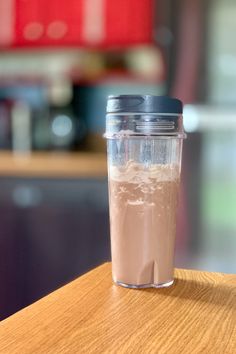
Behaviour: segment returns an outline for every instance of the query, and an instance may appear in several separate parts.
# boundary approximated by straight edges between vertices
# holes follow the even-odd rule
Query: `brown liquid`
[[[113,278],[115,282],[119,282],[131,285],[159,285],[173,281],[173,267],[174,249],[176,226],[176,212],[179,183],[178,169],[170,165],[160,165],[146,171],[140,166],[131,163],[126,169],[120,170],[113,168],[110,171],[110,179],[109,183],[110,195],[110,216],[112,259]]]

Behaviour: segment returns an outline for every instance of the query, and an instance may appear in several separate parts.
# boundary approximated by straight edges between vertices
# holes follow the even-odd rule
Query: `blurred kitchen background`
[[[0,285],[0,320],[6,317],[110,258],[105,142],[102,136],[105,125],[105,107],[107,95],[120,93],[169,94],[182,99],[184,103],[184,121],[188,138],[184,143],[182,183],[178,218],[176,266],[232,273],[236,272],[236,45],[234,38],[236,30],[236,2],[232,0],[59,0],[0,0]]]

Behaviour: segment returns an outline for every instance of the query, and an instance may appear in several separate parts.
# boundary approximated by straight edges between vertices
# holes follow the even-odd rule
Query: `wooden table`
[[[122,288],[112,284],[110,264],[105,264],[72,282],[0,323],[0,353],[20,354],[29,353],[133,353],[217,353],[221,354],[236,353],[236,275],[231,275],[185,270],[176,270],[176,280],[174,286],[164,289],[156,289],[134,290]]]

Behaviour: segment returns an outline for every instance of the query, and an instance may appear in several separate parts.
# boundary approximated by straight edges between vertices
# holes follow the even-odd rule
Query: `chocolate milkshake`
[[[112,274],[114,282],[119,285],[132,288],[155,287],[164,287],[173,284],[174,256],[174,251],[176,227],[176,215],[181,166],[182,144],[185,134],[183,128],[182,105],[181,101],[165,96],[137,95],[108,96],[106,123],[106,133],[108,153],[109,206],[110,212],[110,232],[112,256]]]
[[[111,239],[112,257],[113,280],[124,285],[149,286],[161,286],[165,284],[169,285],[173,280],[173,266],[176,220],[176,212],[179,184],[179,180],[178,167],[173,165],[160,165],[152,166],[145,170],[143,166],[130,161],[126,167],[119,168],[115,167],[110,168],[109,182]]]

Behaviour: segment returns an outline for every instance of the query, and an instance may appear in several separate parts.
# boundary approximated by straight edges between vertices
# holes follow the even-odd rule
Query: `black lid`
[[[182,114],[182,103],[180,100],[166,96],[141,95],[120,95],[114,96],[112,95],[108,97],[107,104],[107,113],[131,112],[136,113],[165,113],[178,114]]]

